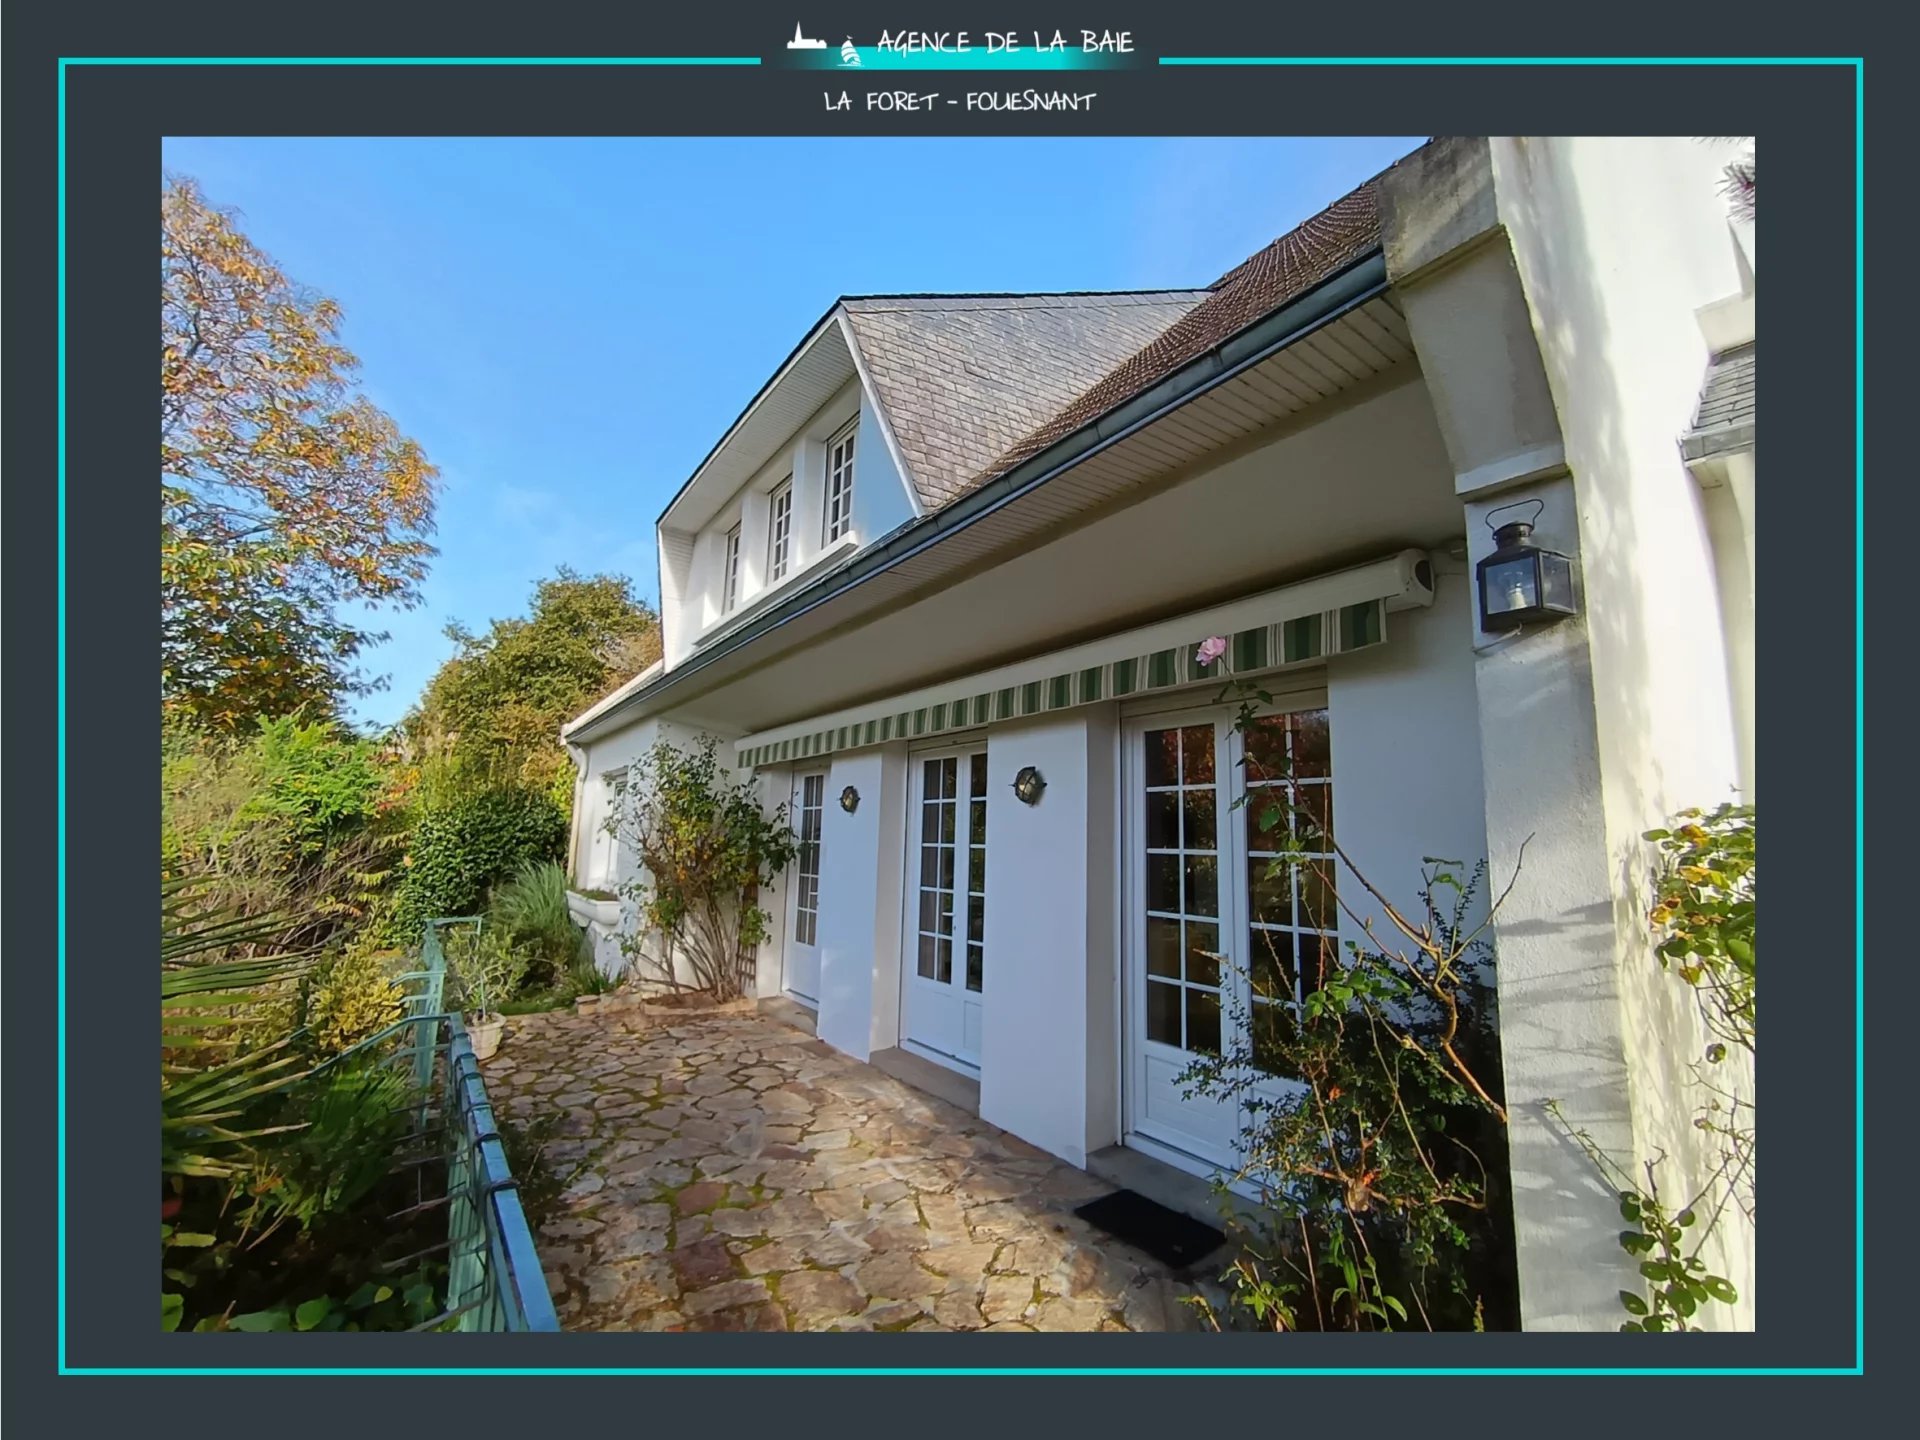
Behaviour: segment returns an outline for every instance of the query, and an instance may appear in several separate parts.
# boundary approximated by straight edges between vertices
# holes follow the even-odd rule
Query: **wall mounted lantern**
[[[1019,770],[1012,784],[1016,796],[1022,803],[1031,806],[1037,803],[1047,783],[1036,767],[1026,766]]]
[[[859,792],[851,784],[843,789],[839,798],[840,807],[850,815],[856,811],[860,800]]]
[[[1499,507],[1487,515],[1487,523],[1494,532],[1495,551],[1478,563],[1477,572],[1482,630],[1491,633],[1515,630],[1527,624],[1555,621],[1577,613],[1574,602],[1571,559],[1567,555],[1538,546],[1530,540],[1534,527],[1546,505],[1536,499]],[[1527,505],[1536,507],[1530,520],[1493,525],[1493,515]]]

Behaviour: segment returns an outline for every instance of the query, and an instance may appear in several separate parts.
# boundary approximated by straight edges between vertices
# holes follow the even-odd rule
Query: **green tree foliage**
[[[359,361],[339,343],[340,306],[297,285],[239,231],[232,213],[208,204],[192,180],[170,179],[161,196],[162,286],[161,528],[162,696],[165,710],[221,730],[244,730],[263,717],[331,714],[339,695],[368,688],[351,663],[372,636],[338,618],[342,602],[415,603],[429,556],[437,472],[390,418],[354,389]]]
[[[529,864],[556,860],[564,851],[567,829],[567,813],[549,792],[524,787],[504,786],[439,795],[418,807],[398,897],[397,930],[404,939],[416,939],[426,919],[479,913],[491,888]]]
[[[284,717],[268,720],[248,736],[217,732],[176,722],[162,726],[162,865],[164,874],[196,882],[209,908],[244,916],[283,915],[286,940],[302,946],[332,943],[376,920],[388,899],[403,837],[387,754],[379,743],[354,735],[335,724]]]
[[[443,770],[443,779],[460,789],[505,784],[548,789],[571,796],[572,767],[558,737],[565,721],[660,658],[660,631],[654,611],[634,596],[630,580],[614,575],[582,576],[564,567],[536,586],[528,617],[497,620],[478,635],[456,624],[447,631],[459,648],[434,676],[404,727],[414,753],[424,766]]]

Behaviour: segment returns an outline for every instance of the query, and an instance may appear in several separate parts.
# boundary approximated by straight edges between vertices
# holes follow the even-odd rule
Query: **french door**
[[[979,1068],[985,973],[986,750],[982,743],[915,753],[910,766],[907,881],[903,942],[901,1009],[903,1045],[969,1071]]]
[[[1319,696],[1307,695],[1296,708],[1260,717],[1244,737],[1234,729],[1234,711],[1217,707],[1137,717],[1125,726],[1124,1004],[1128,1135],[1216,1168],[1236,1169],[1247,1115],[1233,1099],[1192,1093],[1179,1077],[1198,1055],[1241,1055],[1263,1090],[1287,1083],[1270,1041],[1286,1010],[1315,986],[1338,952],[1331,855],[1331,772],[1326,710]],[[1305,863],[1275,864],[1291,848]]]
[[[797,843],[786,935],[783,989],[808,1004],[818,1006],[821,967],[818,938],[820,847],[826,776],[824,772],[795,775],[790,805],[790,819]]]

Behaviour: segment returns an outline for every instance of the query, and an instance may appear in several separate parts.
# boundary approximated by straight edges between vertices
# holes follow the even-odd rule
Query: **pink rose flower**
[[[1196,652],[1196,660],[1198,664],[1209,665],[1220,659],[1225,654],[1227,647],[1226,638],[1219,636],[1213,636],[1203,641]]]

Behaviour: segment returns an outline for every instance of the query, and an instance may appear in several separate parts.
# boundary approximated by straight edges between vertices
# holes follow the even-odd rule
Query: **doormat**
[[[1124,1188],[1079,1207],[1074,1213],[1090,1225],[1143,1252],[1171,1269],[1182,1270],[1200,1261],[1226,1241],[1223,1232]]]

